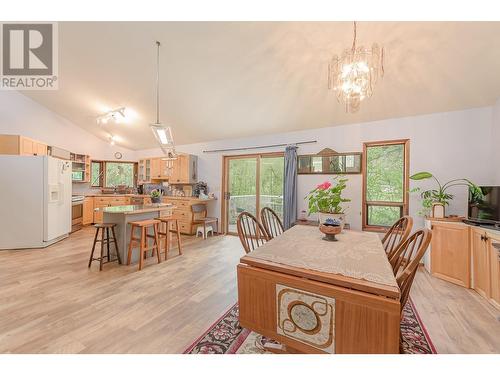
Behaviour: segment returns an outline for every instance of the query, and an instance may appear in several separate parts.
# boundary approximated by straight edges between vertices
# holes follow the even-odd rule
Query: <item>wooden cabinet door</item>
[[[47,155],[47,145],[42,143],[36,142],[38,143],[34,143],[34,148],[36,148],[36,150],[34,150],[34,153],[37,155]]]
[[[189,183],[189,155],[178,155],[177,159],[173,163],[173,168],[171,176],[169,178],[170,183]]]
[[[167,160],[164,160],[160,159],[160,174],[161,178],[165,178],[165,179],[169,177],[169,176],[167,172]]]
[[[151,159],[151,179],[156,179],[161,178],[161,162],[160,158],[153,158],[155,159]]]
[[[489,258],[486,233],[483,229],[473,228],[471,231],[472,257],[473,271],[473,289],[477,291],[481,295],[486,298],[489,294],[489,280],[490,276],[489,263]]]
[[[189,155],[181,155],[179,159],[179,169],[178,182],[185,183],[189,183],[190,181],[190,174]]]
[[[179,173],[179,156],[177,159],[173,160],[172,165],[172,169],[170,174],[168,178],[169,183],[176,183],[178,179]]]
[[[468,288],[470,285],[470,259],[469,236],[469,228],[465,224],[457,223],[432,223],[432,230],[431,253],[431,273],[436,276],[445,280]]]
[[[20,155],[34,155],[35,151],[34,146],[35,146],[34,141],[30,139],[25,137],[20,137]]]
[[[500,238],[496,239],[491,239],[491,237],[488,241],[488,247],[490,258],[490,300],[496,307],[500,309]]]
[[[93,199],[92,197],[88,197],[84,199],[83,206],[83,213],[82,224],[84,225],[88,225],[92,223],[94,219],[94,210],[93,212],[94,207],[93,203]]]

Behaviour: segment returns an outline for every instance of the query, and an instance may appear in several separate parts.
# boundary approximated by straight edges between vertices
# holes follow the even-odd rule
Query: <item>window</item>
[[[95,161],[92,161],[91,168],[91,187],[115,187],[119,185],[124,185],[130,187],[135,186],[136,178],[136,163],[128,162]]]
[[[103,162],[97,161],[92,161],[91,164],[91,186],[94,187],[102,187],[103,176],[102,171],[103,170],[102,166]]]
[[[134,163],[112,162],[105,162],[105,187],[114,187],[120,185],[124,185],[128,187],[134,187]]]
[[[397,141],[369,142],[364,144],[363,163],[363,230],[383,231],[404,215],[408,214],[408,184],[409,140],[395,140]]]

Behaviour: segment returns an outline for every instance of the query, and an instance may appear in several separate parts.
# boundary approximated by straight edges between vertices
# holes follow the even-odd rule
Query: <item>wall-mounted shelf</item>
[[[317,154],[305,155],[298,155],[298,174],[361,174],[361,167],[362,153],[360,152],[339,153],[333,150],[326,148]]]

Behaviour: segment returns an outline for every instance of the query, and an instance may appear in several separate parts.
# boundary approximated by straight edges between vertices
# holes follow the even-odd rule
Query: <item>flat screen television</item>
[[[476,194],[469,188],[468,213],[468,220],[475,223],[482,224],[500,225],[500,186],[481,186],[482,196]]]

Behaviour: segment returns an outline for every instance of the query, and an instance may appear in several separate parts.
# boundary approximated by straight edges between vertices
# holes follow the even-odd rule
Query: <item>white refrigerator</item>
[[[0,155],[0,249],[16,249],[45,247],[66,237],[71,231],[72,188],[71,171],[71,162],[47,156],[24,156]]]

